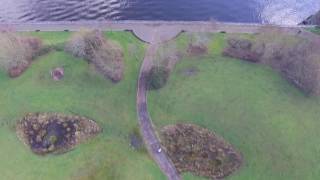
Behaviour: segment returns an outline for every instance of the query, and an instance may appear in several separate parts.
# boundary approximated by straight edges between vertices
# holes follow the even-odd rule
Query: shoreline
[[[176,25],[185,26],[191,26],[200,25],[205,26],[214,25],[223,26],[221,25],[230,26],[249,26],[258,27],[273,26],[286,28],[303,27],[314,27],[317,25],[280,25],[272,24],[252,23],[230,22],[208,21],[167,21],[159,20],[155,21],[139,20],[128,20],[112,21],[106,20],[108,21],[53,21],[31,22],[0,22],[0,28],[6,27],[13,27],[20,31],[25,31],[23,27],[32,26],[37,26],[40,28],[44,28],[50,26],[69,26],[71,30],[75,26],[80,26],[92,28],[96,27],[99,28],[109,28],[117,28],[121,29],[126,27],[126,28],[130,29],[130,26],[136,25],[151,26],[161,26],[165,25],[170,26],[178,26]]]
[[[150,32],[156,31],[163,31],[168,33],[173,32],[214,32],[237,33],[253,33],[258,32],[261,28],[268,27],[278,27],[288,29],[295,30],[303,28],[308,28],[315,27],[315,25],[273,25],[267,24],[245,23],[220,22],[212,21],[145,21],[127,20],[122,21],[70,21],[48,22],[39,22],[19,23],[15,22],[9,23],[0,23],[0,31],[8,31],[6,30],[22,32],[41,31],[78,31],[84,29],[96,29],[100,30],[123,31],[131,31],[141,40],[147,43],[153,41],[152,37]],[[168,36],[158,37],[163,41],[169,40]]]

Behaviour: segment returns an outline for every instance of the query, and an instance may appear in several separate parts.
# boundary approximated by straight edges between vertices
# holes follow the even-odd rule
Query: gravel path
[[[158,46],[161,41],[160,37],[158,32],[163,32],[158,29],[153,30],[148,32],[150,32],[149,36],[151,37],[149,46],[146,52],[140,71],[137,88],[137,99],[136,104],[139,121],[140,129],[141,132],[149,153],[151,156],[157,163],[160,168],[169,180],[180,180],[181,178],[179,174],[170,159],[162,149],[161,145],[154,129],[147,107],[147,77],[150,70],[152,66],[152,59],[154,58],[158,48]],[[168,37],[166,39],[176,35],[180,31],[176,32],[172,31],[163,34],[163,36]]]
[[[93,29],[108,30],[121,31],[126,30],[133,31],[136,36],[142,40],[146,42],[151,42],[153,39],[151,32],[155,29],[160,29],[164,32],[179,32],[183,31],[196,32],[218,32],[223,31],[229,33],[255,33],[261,28],[269,25],[258,24],[248,23],[231,23],[219,22],[197,21],[140,21],[128,20],[126,21],[80,21],[72,22],[68,21],[64,22],[40,22],[18,23],[0,23],[0,30],[7,30],[7,29],[19,31],[34,31],[38,30],[43,31],[62,31],[66,30],[71,31],[78,31],[82,29]],[[173,37],[168,35],[167,33],[160,33],[157,35],[162,36],[158,39],[164,40],[168,40]],[[277,26],[280,27],[294,29],[305,27],[315,27],[313,26]]]

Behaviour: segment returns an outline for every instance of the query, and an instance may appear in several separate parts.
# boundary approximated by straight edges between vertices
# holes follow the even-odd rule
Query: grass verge
[[[125,64],[124,80],[115,85],[110,81],[106,80],[100,75],[92,70],[85,61],[78,60],[63,52],[53,52],[37,59],[23,75],[15,79],[9,79],[4,72],[0,72],[0,160],[0,170],[2,179],[30,180],[85,179],[133,179],[165,179],[158,167],[145,152],[137,152],[131,149],[128,137],[132,130],[138,126],[135,104],[136,88],[136,81],[144,53],[144,45],[128,32],[108,32],[104,34],[111,39],[119,42],[124,50]],[[59,112],[69,114],[77,114],[95,119],[103,129],[103,133],[86,143],[80,145],[74,150],[59,156],[50,155],[45,157],[35,155],[17,139],[14,128],[16,121],[28,112],[38,112]],[[42,38],[47,45],[53,45],[65,42],[71,34],[67,32],[40,32],[36,33],[26,33]],[[50,79],[50,69],[63,66],[66,74],[63,80],[56,82]]]
[[[320,179],[320,169],[319,160],[320,142],[318,135],[320,108],[320,99],[313,97],[307,97],[273,70],[265,66],[227,58],[222,56],[221,52],[225,45],[225,37],[221,34],[213,34],[209,49],[210,57],[194,58],[185,58],[177,64],[168,81],[167,85],[158,91],[149,92],[148,99],[149,108],[154,124],[159,128],[170,124],[181,123],[193,123],[209,129],[220,135],[243,153],[245,164],[239,171],[225,179],[232,180],[298,180],[302,179],[311,180]],[[186,76],[183,72],[189,68],[198,68],[198,73],[192,76]],[[201,179],[187,173],[185,179]],[[185,44],[182,40],[178,40],[181,44]]]

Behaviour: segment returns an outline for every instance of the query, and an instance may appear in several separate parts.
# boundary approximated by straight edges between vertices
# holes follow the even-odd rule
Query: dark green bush
[[[129,135],[130,146],[135,150],[141,152],[145,153],[146,151],[147,153],[147,150],[145,146],[144,147],[143,137],[141,136],[139,127],[135,127]]]
[[[33,57],[34,59],[40,56],[46,55],[47,54],[51,52],[52,51],[64,51],[65,43],[57,43],[59,44],[54,44],[46,45],[42,46],[38,51],[34,53]]]
[[[148,77],[147,80],[148,89],[151,90],[156,90],[162,88],[166,83],[169,77],[169,73],[170,73],[168,69],[162,66],[156,66],[151,69]]]
[[[52,50],[51,46],[47,45],[43,46],[43,47],[39,49],[40,50],[35,53],[33,58],[35,59],[36,58],[40,56],[46,55],[47,54],[51,52]]]
[[[65,47],[65,43],[56,43],[58,44],[54,44],[50,45],[50,48],[56,51],[64,51]]]

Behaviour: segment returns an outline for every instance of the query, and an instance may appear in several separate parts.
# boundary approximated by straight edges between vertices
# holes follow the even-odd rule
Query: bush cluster
[[[162,88],[166,83],[169,77],[170,71],[166,68],[162,66],[155,66],[153,67],[152,67],[148,76],[147,81],[147,85],[149,90],[156,90]]]
[[[3,32],[1,33],[0,34],[0,69],[7,72],[10,76],[11,77],[16,77],[22,74],[28,67],[33,59],[35,59],[38,55],[39,51],[42,47],[42,42],[40,39],[32,37],[25,37],[19,36],[16,34],[9,32]]]
[[[177,169],[179,173],[186,172],[190,172],[194,174],[212,179],[222,179],[230,175],[239,169],[243,163],[244,159],[239,151],[221,137],[207,129],[191,124],[178,124],[167,126],[161,129],[160,134],[161,142],[165,150]]]
[[[76,57],[82,58],[93,64],[98,72],[102,73],[105,77],[110,79],[114,82],[117,82],[121,80],[123,76],[123,53],[120,47],[116,44],[106,39],[101,31],[93,30],[95,31],[81,31],[73,35],[70,40],[66,43],[65,50],[70,53]]]
[[[279,71],[283,76],[297,87],[302,90],[307,94],[320,95],[320,53],[318,49],[320,46],[320,37],[316,36],[311,33],[303,33],[300,35],[289,34],[280,30],[272,29],[267,29],[256,35],[254,39],[250,40],[241,38],[230,38],[228,41],[228,46],[224,51],[224,55],[259,63],[266,64]]]

